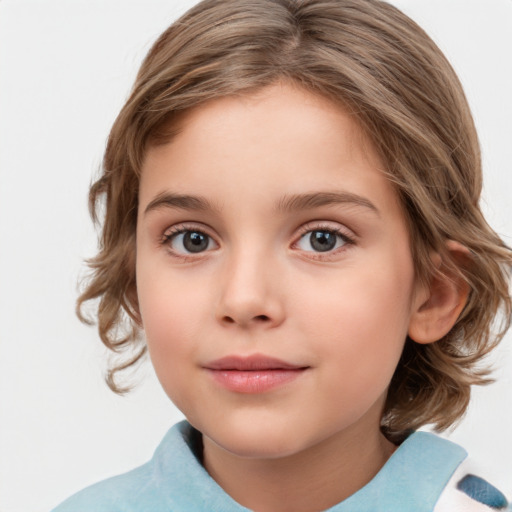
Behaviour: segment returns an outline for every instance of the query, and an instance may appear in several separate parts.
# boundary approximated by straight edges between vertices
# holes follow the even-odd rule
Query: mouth
[[[211,375],[214,381],[230,391],[241,393],[262,393],[285,385],[295,380],[305,373],[310,368],[306,366],[301,366],[267,356],[257,354],[245,357],[239,356],[228,356],[208,363],[204,367]]]

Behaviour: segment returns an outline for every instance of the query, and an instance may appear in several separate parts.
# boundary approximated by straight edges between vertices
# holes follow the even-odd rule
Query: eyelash
[[[308,233],[319,232],[324,232],[329,233],[341,238],[343,242],[343,246],[323,252],[317,251],[303,251],[308,253],[308,257],[311,258],[321,260],[328,260],[339,255],[339,253],[347,250],[351,246],[356,245],[356,240],[354,235],[349,235],[346,231],[331,225],[324,224],[308,223],[300,228],[300,234],[297,240],[293,244],[295,247]]]
[[[212,236],[207,233],[204,228],[191,225],[178,225],[172,227],[165,231],[159,245],[166,246],[170,254],[174,257],[182,259],[184,261],[189,261],[196,260],[202,256],[203,253],[208,251],[201,251],[194,255],[193,253],[185,254],[172,249],[171,244],[172,240],[176,238],[178,235],[186,233],[197,233],[206,236],[209,240],[209,244],[212,242],[217,245]]]
[[[300,228],[299,235],[293,243],[292,248],[296,248],[298,244],[308,233],[319,232],[325,232],[340,237],[343,242],[343,246],[325,252],[319,251],[302,251],[308,253],[309,258],[320,260],[327,260],[345,250],[356,243],[355,237],[336,227],[329,225],[312,223],[308,223]],[[207,248],[212,243],[218,246],[213,237],[208,234],[204,228],[191,225],[178,225],[170,228],[162,235],[159,245],[166,246],[170,254],[174,257],[187,261],[197,260],[206,252],[210,252],[209,250],[201,251],[195,254],[190,252],[186,254],[172,249],[171,243],[178,235],[186,233],[196,233],[206,236],[209,240]]]

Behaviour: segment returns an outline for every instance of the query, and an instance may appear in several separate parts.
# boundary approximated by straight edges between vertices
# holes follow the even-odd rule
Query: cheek
[[[138,296],[142,321],[145,335],[151,360],[157,375],[163,387],[172,400],[179,406],[181,398],[182,383],[190,377],[190,364],[198,360],[197,345],[197,340],[201,338],[200,332],[202,323],[200,319],[204,316],[203,305],[206,299],[198,292],[201,288],[190,286],[186,283],[165,274],[153,271],[146,273],[144,268],[139,267],[137,276]],[[158,279],[154,279],[154,275],[158,275]]]
[[[147,255],[143,249],[138,255],[136,269],[138,298],[143,325],[149,343],[157,345],[164,343],[174,347],[184,339],[189,339],[198,325],[198,319],[205,304],[209,303],[207,276],[197,276],[193,268],[188,271],[173,271],[164,255]]]
[[[414,278],[414,274],[410,255],[406,257],[381,258],[381,263],[365,261],[363,265],[346,269],[317,286],[310,288],[318,292],[301,297],[297,294],[296,307],[304,312],[296,317],[302,321],[298,330],[309,333],[309,338],[317,340],[316,348],[320,359],[330,362],[330,378],[335,384],[341,377],[345,384],[356,390],[387,387],[401,354],[408,330]]]
[[[166,286],[165,281],[154,282],[139,279],[138,288],[138,293],[141,315],[144,329],[150,349],[154,346],[160,350],[164,350],[166,345],[175,346],[183,336],[178,332],[187,329],[187,299],[186,294],[178,293],[175,289],[177,285],[170,286]]]

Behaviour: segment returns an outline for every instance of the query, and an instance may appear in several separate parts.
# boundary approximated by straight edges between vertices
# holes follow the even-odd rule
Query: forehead
[[[296,138],[307,138],[320,128],[343,118],[344,129],[343,138],[345,148],[362,149],[367,157],[375,159],[377,150],[355,115],[351,115],[341,100],[337,102],[323,95],[311,92],[292,81],[281,80],[259,89],[238,93],[209,100],[189,109],[171,112],[166,121],[151,133],[147,153],[155,153],[158,148],[174,141],[186,130],[189,137],[193,132],[202,138],[223,138],[222,142],[227,144],[238,141],[227,138],[230,126],[237,123],[236,132],[247,143],[251,134],[261,138],[261,133],[280,130],[283,137],[289,135]],[[247,115],[244,120],[239,115],[243,110]],[[259,134],[254,130],[258,127],[262,128]],[[289,121],[298,121],[292,125]],[[330,141],[325,139],[326,145]],[[337,145],[341,142],[338,138]]]
[[[390,198],[395,195],[392,186],[384,176],[382,163],[375,148],[356,119],[339,104],[288,83],[278,83],[251,94],[226,97],[210,101],[183,114],[173,128],[176,134],[167,144],[149,147],[142,170],[140,202],[150,202],[150,196],[164,192],[167,187],[176,193],[196,193],[225,199],[230,196],[235,197],[245,193],[260,191],[259,198],[263,201],[279,193],[302,193],[305,189],[318,190],[343,189],[356,194],[366,194],[370,190],[386,190]]]

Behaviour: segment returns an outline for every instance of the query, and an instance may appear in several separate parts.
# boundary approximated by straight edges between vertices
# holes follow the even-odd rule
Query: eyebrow
[[[144,211],[144,215],[145,215],[152,211],[162,208],[171,208],[195,211],[218,211],[218,208],[205,198],[200,196],[195,196],[183,194],[177,194],[166,192],[162,192],[155,197],[147,206]]]
[[[292,213],[301,210],[313,209],[323,206],[327,206],[347,203],[369,209],[380,217],[379,209],[368,199],[353,193],[343,191],[341,192],[332,192],[320,192],[303,194],[299,194],[288,196],[281,198],[277,205],[277,210],[286,213]]]
[[[366,208],[380,216],[380,212],[374,204],[366,198],[350,192],[313,192],[315,193],[297,194],[283,197],[277,202],[276,211],[283,213],[293,213],[297,211],[317,208],[322,206],[326,206],[342,204],[350,204]],[[196,196],[184,194],[178,194],[167,192],[162,192],[155,197],[145,208],[144,215],[154,210],[162,208],[171,208],[195,211],[214,211],[218,213],[219,209],[207,199],[201,196]]]

